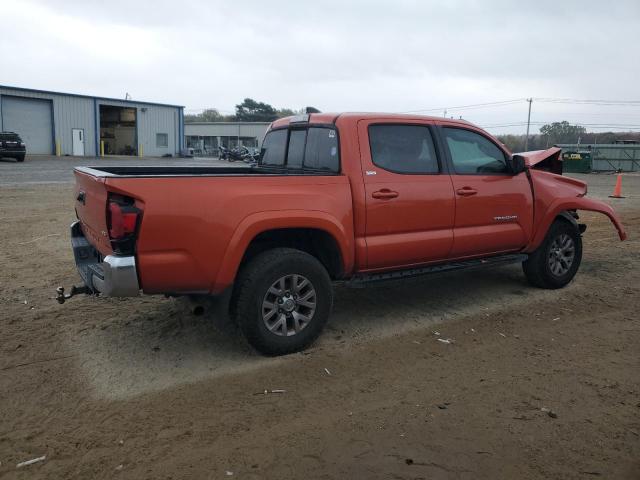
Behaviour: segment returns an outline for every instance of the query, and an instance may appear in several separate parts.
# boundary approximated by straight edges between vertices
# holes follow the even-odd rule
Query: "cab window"
[[[495,144],[482,135],[465,129],[444,127],[443,130],[445,140],[450,153],[455,173],[460,174],[496,174],[509,173],[505,155],[503,151]]]
[[[417,125],[395,125],[369,125],[369,138],[372,161],[376,166],[395,173],[406,174],[432,174],[439,173],[439,166],[431,133],[428,127]]]
[[[337,134],[335,129],[326,127],[308,127],[310,128],[281,129],[268,132],[264,140],[262,149],[261,164],[272,166],[281,166],[293,169],[327,170],[331,172],[338,173],[340,169],[339,154]]]
[[[338,173],[340,169],[337,134],[335,130],[331,128],[322,128],[312,127],[308,129],[305,152],[304,165],[307,168],[323,170],[327,170]]]
[[[287,144],[287,138],[288,130],[283,129],[281,130],[274,130],[267,133],[263,142],[261,150],[261,164],[277,166],[283,166],[285,162],[285,156]]]

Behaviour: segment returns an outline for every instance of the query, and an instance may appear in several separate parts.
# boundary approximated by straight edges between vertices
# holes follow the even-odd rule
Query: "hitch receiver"
[[[72,286],[70,291],[67,295],[63,292],[65,291],[64,287],[57,287],[56,292],[56,299],[59,304],[63,304],[67,300],[76,295],[81,294],[90,294],[94,292],[86,285],[81,286]]]

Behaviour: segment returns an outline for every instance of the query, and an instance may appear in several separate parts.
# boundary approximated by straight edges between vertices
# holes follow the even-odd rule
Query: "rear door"
[[[531,233],[533,208],[531,187],[525,172],[515,175],[511,174],[507,164],[508,154],[491,139],[479,130],[468,128],[444,126],[441,130],[445,152],[450,163],[451,176],[455,193],[455,203],[456,207],[453,248],[450,256],[456,258],[518,250],[526,245]]]
[[[433,127],[426,122],[412,122],[396,119],[386,121],[374,120],[362,120],[357,124],[366,197],[366,225],[367,269],[383,269],[414,265],[447,258],[452,246],[455,202],[450,176],[444,170],[435,145]]]

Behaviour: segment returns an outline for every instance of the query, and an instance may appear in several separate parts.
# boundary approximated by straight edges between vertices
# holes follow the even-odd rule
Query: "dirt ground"
[[[605,216],[585,213],[584,260],[576,279],[565,290],[545,291],[528,287],[518,265],[433,277],[414,283],[360,290],[337,289],[334,315],[319,342],[307,352],[274,359],[257,355],[245,345],[235,326],[221,319],[191,315],[185,301],[155,297],[133,299],[75,298],[62,306],[53,301],[54,287],[78,282],[69,245],[68,226],[74,217],[70,183],[6,184],[0,189],[0,478],[259,479],[344,478],[383,479],[591,479],[640,479],[640,189],[640,176],[624,177],[625,199],[614,200],[631,238],[622,244]],[[614,175],[587,175],[591,196],[605,198],[615,183]],[[45,455],[46,460],[17,469],[17,463]]]

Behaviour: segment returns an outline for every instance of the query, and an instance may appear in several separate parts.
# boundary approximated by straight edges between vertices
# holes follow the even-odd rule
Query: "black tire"
[[[276,248],[259,254],[248,262],[239,273],[232,301],[233,312],[239,326],[248,342],[258,351],[267,355],[281,355],[301,351],[315,341],[326,324],[332,308],[333,298],[331,280],[324,266],[314,257],[304,252],[289,248]],[[307,297],[312,289],[314,294],[309,299],[315,299],[313,312],[302,304],[314,301],[303,302],[303,296]],[[281,310],[277,302],[281,300],[289,300],[286,307],[296,309],[287,313],[283,304]],[[284,295],[280,296],[274,293],[276,284],[283,287]],[[293,279],[304,287],[292,286]],[[272,329],[267,325],[272,318]],[[285,284],[276,283],[285,278]],[[280,324],[278,328],[273,327],[275,323]],[[293,329],[294,333],[284,333]],[[300,318],[311,318],[308,321]],[[297,301],[292,299],[295,294]],[[295,305],[291,307],[292,300]]]
[[[582,239],[578,228],[567,220],[558,219],[551,226],[542,244],[529,257],[523,264],[523,270],[529,283],[539,288],[556,289],[566,286],[574,277],[580,265],[582,256]],[[567,265],[567,257],[563,254],[558,253],[556,246],[562,244],[561,239],[570,238],[573,248],[573,257],[569,265]],[[558,265],[559,261],[559,271],[554,271],[552,264]],[[560,260],[554,260],[554,256]]]
[[[23,154],[22,156],[16,157],[16,161],[19,162],[24,162],[25,158],[25,157]]]

